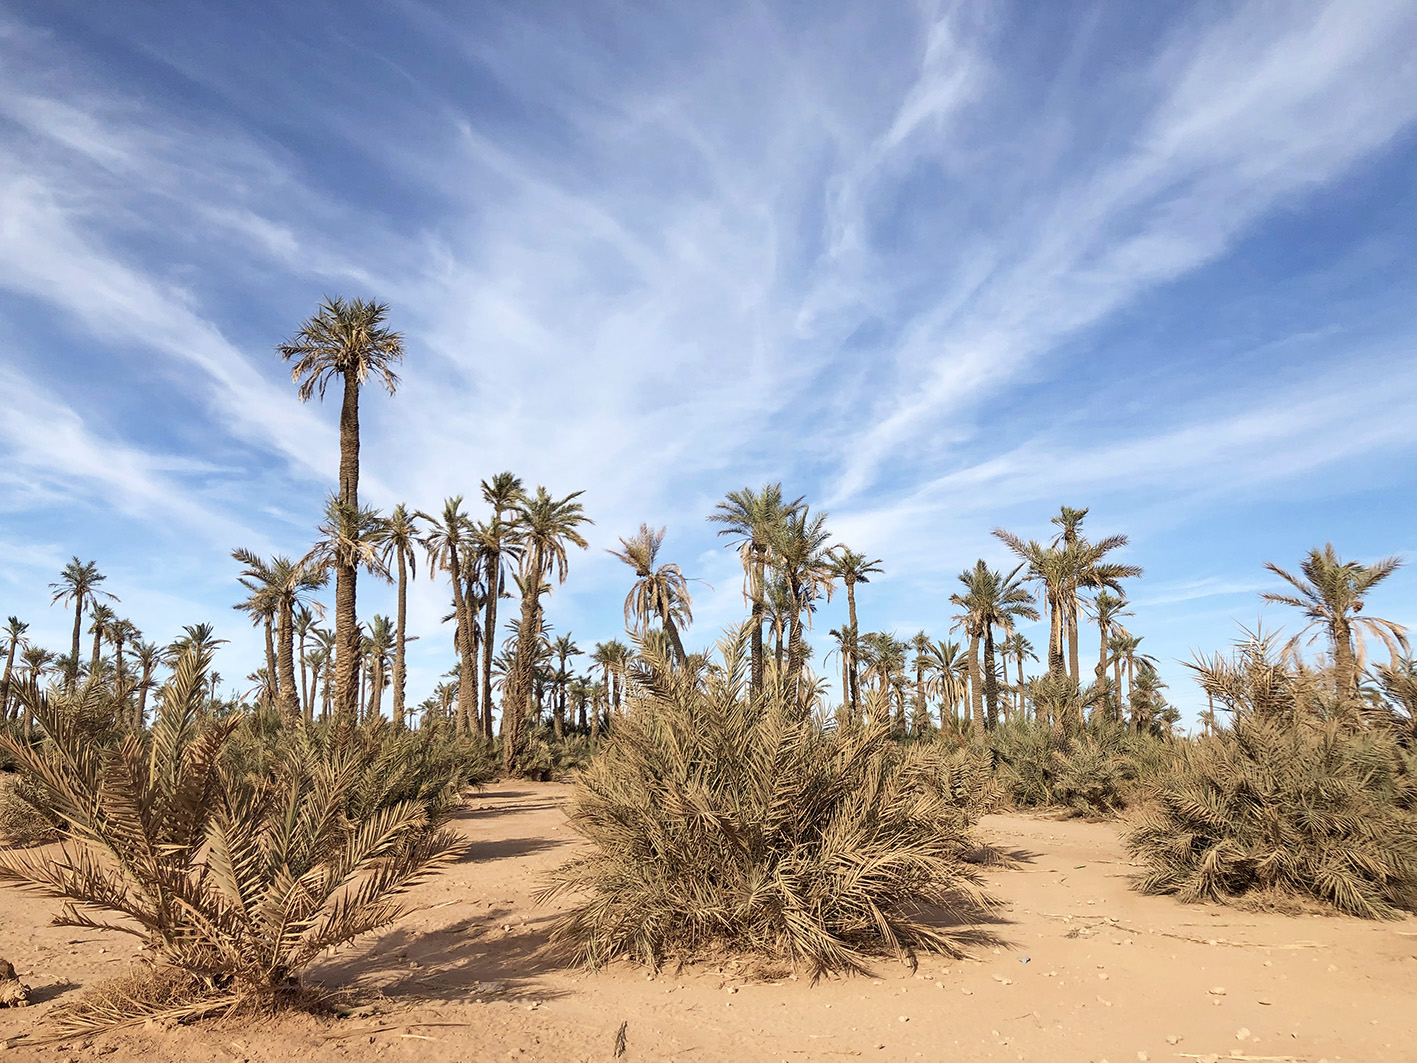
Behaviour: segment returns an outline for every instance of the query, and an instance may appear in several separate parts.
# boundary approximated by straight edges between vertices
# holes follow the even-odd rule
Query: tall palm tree
[[[1127,701],[1130,706],[1136,696],[1136,670],[1140,664],[1155,664],[1156,660],[1153,656],[1138,651],[1143,638],[1127,633],[1118,633],[1109,638],[1109,651],[1112,655],[1117,672],[1116,679],[1119,701],[1116,719],[1121,720],[1120,702],[1121,694],[1121,669],[1125,667],[1127,683]]]
[[[522,723],[532,710],[534,653],[541,634],[542,616],[541,595],[550,591],[549,578],[554,573],[559,584],[565,582],[569,565],[566,547],[573,545],[585,550],[587,543],[578,528],[591,522],[578,499],[583,492],[577,491],[561,499],[554,499],[544,487],[538,486],[535,496],[528,496],[516,504],[514,523],[523,551],[520,580],[522,587],[521,618],[513,669],[504,690],[501,730],[504,744],[504,770],[511,772],[516,760]]]
[[[930,683],[941,702],[941,722],[943,726],[946,705],[957,721],[959,707],[965,702],[967,695],[967,679],[969,672],[969,662],[958,643],[938,640],[929,648],[927,662],[931,674]]]
[[[30,645],[21,652],[21,659],[25,667],[24,684],[37,690],[48,668],[55,660],[55,654],[37,645]],[[28,737],[33,734],[33,699],[26,697],[24,701],[24,734]]]
[[[134,731],[142,729],[145,724],[147,694],[155,684],[155,673],[163,661],[163,652],[156,643],[149,641],[137,641],[132,648],[133,659],[138,672],[136,687],[138,695],[132,722]]]
[[[28,647],[30,641],[24,636],[30,625],[12,614],[7,619],[6,626],[0,633],[5,645],[6,661],[3,677],[0,681],[0,723],[7,722],[10,717],[11,683],[15,658],[18,652]]]
[[[1300,576],[1295,576],[1271,563],[1265,563],[1267,568],[1290,584],[1297,594],[1263,593],[1265,600],[1301,609],[1309,622],[1289,645],[1294,647],[1306,632],[1314,631],[1308,642],[1312,643],[1319,635],[1327,635],[1333,656],[1335,684],[1340,697],[1355,702],[1359,696],[1358,677],[1363,658],[1363,636],[1370,635],[1382,640],[1396,660],[1407,648],[1406,630],[1396,622],[1376,617],[1360,617],[1356,615],[1364,608],[1366,595],[1402,565],[1400,558],[1389,557],[1368,565],[1355,562],[1342,562],[1331,542],[1321,550],[1313,549],[1300,565]]]
[[[83,614],[86,607],[97,606],[101,597],[116,601],[120,600],[114,595],[100,589],[100,585],[107,578],[97,570],[96,562],[81,563],[75,555],[62,571],[58,581],[49,585],[53,593],[51,604],[63,602],[73,604],[75,612],[71,653],[72,665],[67,677],[69,689],[75,689],[79,665]]]
[[[349,302],[339,297],[324,299],[314,316],[303,323],[292,338],[276,347],[283,361],[296,363],[292,366],[292,380],[299,385],[299,401],[307,402],[316,395],[323,399],[329,385],[337,379],[341,382],[339,501],[357,511],[360,458],[359,392],[371,375],[393,395],[400,381],[393,368],[404,356],[402,336],[384,327],[388,305],[356,299]]]
[[[142,633],[130,620],[119,618],[110,622],[104,635],[114,650],[115,683],[114,690],[116,697],[125,710],[131,687],[127,680],[124,655],[125,647],[130,647],[142,637]],[[129,714],[120,709],[120,722],[124,722],[123,717]]]
[[[915,675],[915,717],[917,721],[923,718],[928,724],[929,718],[927,703],[926,674],[929,670],[930,650],[933,642],[922,628],[910,641],[910,645],[915,651],[914,663]]]
[[[276,348],[283,361],[292,362],[292,380],[299,385],[299,401],[306,402],[317,395],[323,400],[328,386],[338,378],[341,388],[339,489],[334,506],[327,505],[326,521],[335,540],[356,541],[347,534],[361,531],[362,510],[358,498],[360,459],[359,401],[361,388],[371,376],[393,394],[399,381],[392,367],[403,359],[403,336],[384,327],[388,305],[356,299],[349,302],[339,297],[324,299],[313,316],[302,324],[293,337]],[[339,712],[352,716],[357,693],[352,682],[359,645],[355,629],[359,549],[332,548],[326,552],[336,575],[336,700]]]
[[[301,713],[306,722],[311,722],[312,718],[314,696],[308,672],[307,643],[316,626],[316,612],[312,608],[302,605],[296,609],[292,623],[300,672],[299,705]]]
[[[375,614],[371,621],[368,635],[365,640],[366,656],[369,662],[367,672],[369,676],[370,694],[367,717],[372,721],[382,716],[382,693],[388,682],[388,670],[390,654],[396,652],[397,644],[396,627],[387,616]]]
[[[567,688],[573,677],[567,666],[570,658],[581,654],[581,650],[575,643],[570,633],[558,637],[552,645],[551,650],[557,661],[557,668],[555,673],[556,703],[553,711],[554,731],[558,740],[564,736],[564,725],[566,709]]]
[[[474,534],[479,562],[487,588],[485,606],[482,665],[482,733],[490,739],[493,732],[493,717],[491,673],[497,635],[497,609],[505,587],[505,564],[507,560],[519,561],[521,555],[512,523],[516,505],[526,498],[522,480],[508,470],[481,482],[482,497],[493,508],[493,519],[489,524],[479,525]]]
[[[1006,576],[990,569],[981,558],[973,569],[964,571],[959,578],[966,588],[965,593],[952,595],[950,600],[965,611],[956,618],[971,639],[971,660],[973,664],[974,712],[976,723],[992,730],[997,720],[997,673],[995,665],[994,627],[1002,628],[1006,634],[1012,634],[1016,618],[1036,619],[1039,613],[1033,607],[1033,598],[1017,579],[1021,564]],[[980,639],[984,650],[982,685],[978,655]]]
[[[1023,668],[1025,661],[1036,661],[1038,658],[1031,641],[1021,633],[1015,631],[1007,636],[1001,645],[1006,648],[1009,656],[1017,664],[1018,687],[1016,705],[1020,718],[1024,716],[1025,701],[1024,697],[1025,685]]]
[[[274,606],[275,648],[274,670],[275,704],[285,718],[291,721],[300,715],[301,709],[295,678],[295,640],[294,619],[296,611],[310,602],[314,593],[328,583],[328,573],[323,565],[309,559],[298,561],[279,555],[267,561],[250,550],[239,548],[232,552],[233,559],[246,566],[240,579],[264,605]],[[269,647],[270,622],[268,617],[267,630]]]
[[[478,721],[476,706],[477,679],[475,674],[473,605],[467,601],[464,584],[465,546],[472,531],[471,522],[462,509],[463,496],[454,496],[445,500],[443,512],[437,518],[421,511],[416,516],[428,525],[428,530],[422,541],[428,553],[430,565],[448,573],[452,586],[455,624],[455,641],[459,670],[457,713],[457,725],[463,734],[470,734]]]
[[[805,660],[802,631],[804,615],[809,617],[817,597],[824,590],[829,596],[832,586],[829,570],[830,560],[827,544],[830,539],[825,513],[812,514],[806,505],[797,505],[778,525],[772,539],[772,560],[786,586],[789,596],[789,619],[787,682],[791,698],[800,708],[803,704],[799,684]]]
[[[1069,674],[1075,686],[1081,687],[1081,675],[1079,665],[1079,623],[1080,601],[1077,591],[1081,588],[1109,588],[1120,591],[1120,579],[1142,576],[1143,571],[1140,567],[1105,561],[1105,555],[1128,544],[1129,540],[1125,535],[1108,536],[1092,544],[1081,536],[1079,529],[1090,509],[1061,506],[1059,514],[1050,520],[1062,529],[1054,541],[1054,547],[1061,547],[1073,563],[1073,571],[1064,605],[1069,644]]]
[[[407,637],[407,586],[409,578],[416,578],[417,561],[415,546],[420,545],[417,513],[409,513],[406,506],[400,502],[385,521],[383,541],[383,561],[387,569],[391,556],[396,563],[397,582],[396,638],[392,680],[392,717],[395,727],[403,728],[405,724],[406,645]]]
[[[763,624],[766,609],[765,594],[765,575],[768,558],[780,525],[802,504],[802,497],[790,503],[784,502],[780,483],[764,485],[756,492],[749,488],[729,492],[708,517],[708,521],[722,525],[717,534],[733,537],[739,548],[745,574],[744,594],[750,604],[752,625],[750,693],[754,696],[762,694],[764,673]]]
[[[356,719],[359,688],[356,677],[361,645],[356,606],[356,575],[359,568],[387,581],[391,578],[380,556],[384,521],[373,507],[350,506],[334,496],[326,500],[325,517],[317,528],[320,537],[301,563],[323,572],[336,571],[335,625],[334,710],[340,717],[352,721]]]
[[[266,663],[264,671],[265,678],[259,686],[260,695],[274,700],[279,694],[276,683],[277,671],[274,626],[280,608],[274,583],[254,576],[244,575],[237,579],[250,593],[246,599],[233,605],[233,609],[245,612],[250,616],[252,625],[263,627]]]
[[[1130,603],[1124,597],[1103,589],[1091,601],[1090,613],[1099,630],[1100,643],[1098,664],[1095,669],[1095,682],[1102,688],[1109,682],[1107,671],[1109,641],[1115,632],[1127,633],[1119,622],[1121,617],[1134,615],[1125,607]],[[1115,691],[1114,710],[1115,718],[1120,719],[1120,691]]]
[[[692,621],[692,601],[685,578],[677,564],[667,563],[656,567],[657,556],[666,532],[665,528],[654,529],[643,523],[635,536],[620,539],[622,549],[606,551],[633,568],[637,578],[624,602],[625,622],[641,635],[647,632],[652,617],[661,621],[677,662],[683,663],[685,652],[678,629],[678,622],[688,626]]]
[[[117,619],[117,615],[107,604],[99,603],[93,606],[91,613],[91,620],[89,632],[93,637],[92,653],[89,667],[91,672],[97,670],[103,641],[111,624]]]
[[[829,552],[827,572],[831,579],[841,581],[846,591],[848,607],[848,625],[853,635],[859,631],[856,606],[855,587],[857,583],[870,583],[870,575],[883,573],[881,559],[869,559],[863,554],[857,553],[839,542]],[[856,662],[854,658],[845,663],[848,671],[849,681],[844,680],[844,686],[849,686],[849,692],[844,692],[844,699],[849,701],[853,720],[857,714],[858,687]],[[855,648],[853,639],[852,652]]]

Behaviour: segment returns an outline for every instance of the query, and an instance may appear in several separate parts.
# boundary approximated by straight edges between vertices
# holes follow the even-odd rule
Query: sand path
[[[109,1056],[115,1063],[373,1058],[440,1063],[457,1060],[610,1061],[618,1028],[626,1023],[625,1063],[648,1061],[958,1060],[1111,1061],[1235,1058],[1308,1061],[1417,1062],[1417,919],[1382,924],[1331,916],[1285,917],[1140,896],[1128,889],[1130,867],[1114,825],[1008,815],[987,817],[980,828],[989,842],[1018,856],[1017,866],[988,870],[989,889],[1004,902],[996,932],[1006,943],[963,962],[925,957],[916,973],[890,961],[879,964],[876,977],[755,984],[714,966],[651,978],[626,966],[591,975],[536,961],[553,909],[536,906],[531,898],[543,873],[573,853],[576,840],[561,811],[567,786],[510,783],[473,797],[456,822],[473,842],[465,859],[420,887],[413,898],[422,909],[389,932],[340,951],[311,971],[313,980],[356,985],[376,1005],[371,1013],[329,1022],[298,1014],[248,1025],[123,1032],[58,1047],[33,1048],[14,1038],[34,1031],[47,1008],[82,986],[123,973],[137,949],[127,938],[47,926],[56,904],[0,888],[0,952],[35,990],[38,1007],[0,1013],[0,1058],[62,1060]]]

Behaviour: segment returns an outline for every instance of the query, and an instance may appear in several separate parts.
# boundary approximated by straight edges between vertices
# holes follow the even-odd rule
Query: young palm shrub
[[[1349,914],[1370,918],[1391,917],[1417,908],[1417,796],[1406,756],[1388,731],[1354,726],[1351,717],[1311,674],[1285,668],[1272,654],[1269,641],[1259,636],[1243,646],[1236,658],[1193,664],[1205,688],[1235,712],[1232,726],[1187,748],[1126,840],[1129,849],[1149,867],[1139,886],[1145,892],[1174,894],[1187,901],[1221,900],[1259,891],[1312,898]]]
[[[1086,724],[1082,731],[1071,735],[1058,728],[1021,721],[996,729],[991,742],[999,759],[999,780],[1019,806],[1063,807],[1076,816],[1112,817],[1142,801],[1153,790],[1157,778],[1171,763],[1177,743],[1159,736],[1131,731],[1125,726],[1098,719]]]
[[[652,967],[725,949],[820,974],[863,971],[871,955],[891,954],[913,961],[917,949],[955,953],[969,934],[930,921],[936,910],[969,920],[986,903],[975,870],[961,858],[976,845],[970,837],[971,811],[947,794],[936,745],[901,746],[891,739],[889,725],[823,730],[798,711],[789,693],[750,698],[748,640],[744,630],[722,642],[723,668],[696,679],[647,649],[630,704],[607,742],[579,775],[569,812],[574,827],[593,844],[590,853],[557,869],[542,896],[576,894],[585,898],[556,923],[552,939],[589,967],[624,957]]]
[[[210,653],[196,647],[184,653],[167,684],[150,738],[129,734],[106,746],[84,741],[69,716],[40,705],[38,714],[48,740],[34,749],[7,742],[23,771],[40,781],[69,832],[56,848],[43,852],[0,851],[0,877],[66,901],[55,924],[133,933],[153,949],[160,965],[141,986],[79,1002],[64,1019],[71,1031],[163,1016],[187,1017],[240,1007],[268,1007],[292,996],[299,971],[321,952],[395,920],[404,912],[396,897],[454,851],[454,838],[431,822],[428,800],[417,798],[391,800],[385,774],[370,768],[370,759],[311,741],[292,743],[277,765],[240,775],[224,768],[221,754],[238,720],[204,721],[199,717]]]

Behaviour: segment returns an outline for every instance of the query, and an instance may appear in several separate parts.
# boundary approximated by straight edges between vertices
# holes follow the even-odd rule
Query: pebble
[[[1137,1057],[1138,1063],[1148,1063],[1149,1057],[1147,1052],[1143,1051],[1137,1051]]]
[[[1237,1040],[1248,1040],[1251,1036],[1251,1031],[1247,1028],[1243,1027],[1236,1031],[1235,1036]]]
[[[910,1021],[908,1016],[902,1015],[898,1017],[898,1022],[905,1023]]]
[[[1226,989],[1222,986],[1214,986],[1207,992],[1214,996],[1222,996],[1226,995]]]
[[[1171,1035],[1164,1038],[1168,1044],[1173,1046],[1178,1044],[1184,1039],[1179,1035]]]

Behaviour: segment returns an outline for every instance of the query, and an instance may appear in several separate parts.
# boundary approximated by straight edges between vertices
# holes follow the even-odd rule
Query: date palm
[[[478,562],[487,585],[485,605],[482,664],[482,733],[490,739],[493,733],[492,678],[492,663],[497,637],[497,614],[499,602],[504,593],[506,561],[520,561],[521,554],[511,522],[517,504],[526,498],[522,480],[508,470],[481,482],[482,497],[494,509],[492,522],[477,526],[474,533]]]
[[[856,606],[855,587],[858,583],[869,583],[871,575],[883,573],[881,559],[869,559],[863,554],[857,553],[839,542],[830,550],[827,571],[830,578],[842,582],[847,595],[848,611],[848,624],[852,633],[859,631]],[[857,714],[858,683],[856,662],[852,659],[846,663],[849,676],[849,700],[853,720]]]
[[[938,639],[928,649],[927,664],[931,676],[929,682],[941,702],[941,723],[944,724],[944,707],[949,706],[952,715],[958,720],[958,710],[967,698],[967,681],[969,673],[969,663],[959,644]]]
[[[382,384],[392,396],[399,382],[393,366],[403,359],[402,335],[385,327],[388,305],[356,299],[350,302],[338,297],[324,299],[313,316],[302,324],[293,337],[276,348],[283,361],[293,362],[291,372],[302,403],[318,395],[323,400],[330,383],[341,383],[339,491],[335,499],[339,509],[327,506],[328,535],[352,541],[346,533],[366,533],[372,529],[362,529],[358,490],[360,463],[359,399],[361,388],[371,377]],[[338,711],[352,718],[357,693],[352,684],[358,641],[355,633],[358,565],[352,561],[360,549],[334,548],[326,551],[336,575],[336,699]]]
[[[25,667],[25,676],[23,681],[34,693],[38,693],[39,687],[47,671],[56,659],[56,655],[47,649],[31,644],[21,652],[21,659]],[[24,700],[24,733],[28,738],[33,732],[33,699],[27,696]]]
[[[142,633],[129,619],[115,619],[107,625],[105,636],[114,650],[115,685],[114,689],[115,697],[125,711],[132,686],[128,683],[125,665],[124,650],[142,638]],[[127,723],[122,717],[128,715],[124,711],[120,716],[119,723]]]
[[[1007,651],[1008,657],[1016,663],[1018,680],[1017,707],[1020,718],[1024,717],[1025,702],[1024,697],[1025,685],[1023,669],[1025,661],[1036,661],[1038,658],[1030,639],[1016,631],[1006,637],[1001,644],[1002,648]]]
[[[1363,636],[1373,636],[1382,640],[1396,660],[1407,648],[1406,630],[1396,622],[1376,617],[1360,617],[1368,593],[1402,565],[1398,557],[1384,558],[1370,565],[1341,561],[1331,542],[1321,550],[1313,549],[1300,565],[1298,577],[1271,563],[1266,563],[1266,567],[1294,587],[1295,594],[1265,592],[1262,596],[1265,600],[1301,609],[1309,622],[1291,642],[1291,648],[1308,632],[1313,632],[1308,643],[1327,635],[1333,657],[1335,684],[1340,697],[1353,703],[1358,700],[1358,678],[1364,655]]]
[[[572,545],[585,550],[588,544],[578,529],[591,522],[578,499],[583,492],[577,491],[560,499],[553,498],[544,487],[538,486],[535,496],[525,496],[514,506],[514,528],[523,551],[520,578],[522,588],[521,617],[512,671],[504,688],[501,728],[504,746],[504,770],[510,773],[518,755],[522,722],[531,715],[534,677],[534,652],[540,640],[542,627],[541,595],[550,591],[550,578],[554,575],[559,583],[564,583],[569,567],[567,548]]]
[[[326,500],[325,517],[317,528],[320,537],[301,563],[323,572],[336,571],[335,625],[334,710],[337,716],[351,722],[357,719],[358,686],[356,675],[361,646],[357,615],[355,575],[360,568],[388,582],[391,577],[381,558],[383,521],[375,508],[348,505],[335,496]]]
[[[1108,682],[1107,667],[1109,659],[1108,649],[1109,641],[1114,633],[1126,633],[1119,622],[1121,617],[1134,615],[1126,608],[1128,604],[1125,598],[1103,589],[1092,599],[1090,613],[1099,630],[1100,645],[1098,663],[1095,670],[1096,682],[1100,688]],[[1120,721],[1120,691],[1115,691],[1114,718]]]
[[[789,595],[787,684],[789,693],[799,707],[805,704],[798,687],[805,661],[803,649],[803,618],[810,615],[816,599],[823,590],[830,596],[832,585],[829,572],[830,560],[827,544],[830,539],[825,513],[812,514],[806,505],[797,505],[778,525],[772,538],[772,562],[786,586]]]
[[[94,605],[91,612],[89,632],[93,637],[92,651],[89,668],[90,672],[97,671],[101,653],[102,645],[110,626],[117,618],[117,614],[106,604],[100,603]]]
[[[717,534],[732,537],[739,548],[745,574],[744,594],[751,607],[751,657],[750,690],[753,696],[762,695],[764,675],[763,625],[766,609],[766,566],[779,528],[802,503],[802,497],[790,503],[784,503],[781,484],[764,484],[756,493],[749,487],[729,492],[708,517],[708,521],[722,525]]]
[[[71,654],[71,667],[67,675],[68,688],[72,691],[76,686],[80,655],[80,642],[83,616],[85,608],[98,605],[101,597],[116,601],[120,600],[114,595],[102,590],[100,586],[107,578],[98,571],[95,561],[81,563],[75,555],[62,571],[58,581],[49,585],[53,593],[51,603],[72,603],[75,610]]]
[[[1095,543],[1088,542],[1078,531],[1090,509],[1061,506],[1059,514],[1050,520],[1062,529],[1054,541],[1054,547],[1061,546],[1073,564],[1073,572],[1063,602],[1069,642],[1069,673],[1074,684],[1081,688],[1081,676],[1079,664],[1079,622],[1080,600],[1078,594],[1079,588],[1094,588],[1120,590],[1120,579],[1142,576],[1143,571],[1140,567],[1105,561],[1105,555],[1128,544],[1129,540],[1125,535],[1107,536]]]
[[[17,653],[29,646],[29,640],[24,636],[30,625],[20,620],[17,616],[12,615],[7,618],[6,626],[0,632],[0,639],[4,640],[6,657],[6,661],[3,677],[0,681],[0,723],[8,722],[10,716],[11,687],[14,664]]]
[[[288,721],[300,716],[301,708],[295,680],[295,640],[294,619],[296,611],[310,602],[314,593],[328,583],[328,575],[323,565],[310,560],[295,561],[286,556],[276,555],[268,561],[248,549],[240,548],[232,552],[233,559],[246,566],[239,581],[253,591],[253,597],[265,606],[273,606],[275,660],[268,659],[268,668],[274,665],[275,706]],[[267,618],[268,647],[270,643],[270,622]]]
[[[624,602],[624,621],[642,636],[647,632],[652,618],[661,622],[672,649],[675,661],[682,664],[686,656],[678,629],[679,622],[687,626],[692,622],[692,599],[682,572],[677,564],[669,563],[657,566],[658,553],[666,533],[666,528],[654,529],[643,523],[635,536],[620,539],[622,549],[606,551],[633,568],[637,578]]]
[[[556,703],[553,710],[554,732],[558,740],[564,737],[564,725],[566,717],[567,688],[574,677],[567,667],[569,658],[580,655],[581,651],[569,633],[558,637],[551,645],[551,651],[557,662],[557,668],[555,672]]]
[[[1016,618],[1036,619],[1039,613],[1033,607],[1033,598],[1017,579],[1021,564],[1006,576],[990,569],[981,558],[974,567],[958,576],[966,589],[964,593],[952,595],[950,600],[964,611],[955,618],[971,640],[972,679],[974,688],[973,707],[976,724],[991,730],[997,722],[998,698],[994,630],[998,626],[1007,634],[1012,634]],[[979,652],[981,639],[984,652],[982,683],[980,673]]]
[[[276,683],[277,672],[274,627],[279,608],[274,584],[244,574],[237,579],[250,593],[246,599],[233,605],[233,609],[248,613],[253,626],[263,626],[266,662],[263,681],[260,688],[262,698],[269,697],[273,703],[278,694]],[[263,707],[268,704],[262,700]]]
[[[302,716],[308,724],[312,719],[314,695],[308,670],[307,642],[316,628],[316,613],[312,608],[301,606],[295,610],[292,624],[296,646],[296,652],[300,670],[300,680],[299,699]]]
[[[388,568],[390,559],[394,560],[397,573],[396,641],[394,654],[392,684],[392,717],[395,727],[402,728],[405,722],[406,647],[407,635],[407,587],[409,579],[417,576],[417,555],[414,547],[422,544],[419,537],[418,514],[409,512],[405,504],[399,503],[391,512],[385,522],[382,548],[384,565]]]
[[[427,524],[428,530],[422,541],[428,554],[430,566],[448,573],[452,585],[458,670],[457,726],[463,734],[470,734],[478,722],[476,703],[477,678],[475,673],[473,604],[468,602],[464,584],[465,549],[472,534],[472,523],[462,508],[462,495],[446,499],[440,517],[420,512],[416,516]]]
[[[367,671],[369,677],[370,691],[367,716],[370,721],[382,717],[382,694],[387,683],[390,655],[396,651],[397,641],[396,625],[386,616],[375,614],[370,623],[369,633],[364,640],[365,656],[369,663]]]
[[[133,716],[133,731],[140,731],[146,724],[146,704],[149,691],[154,687],[156,670],[163,663],[164,655],[162,650],[156,643],[148,641],[138,641],[132,647],[134,664],[138,671],[136,686],[138,697]]]

